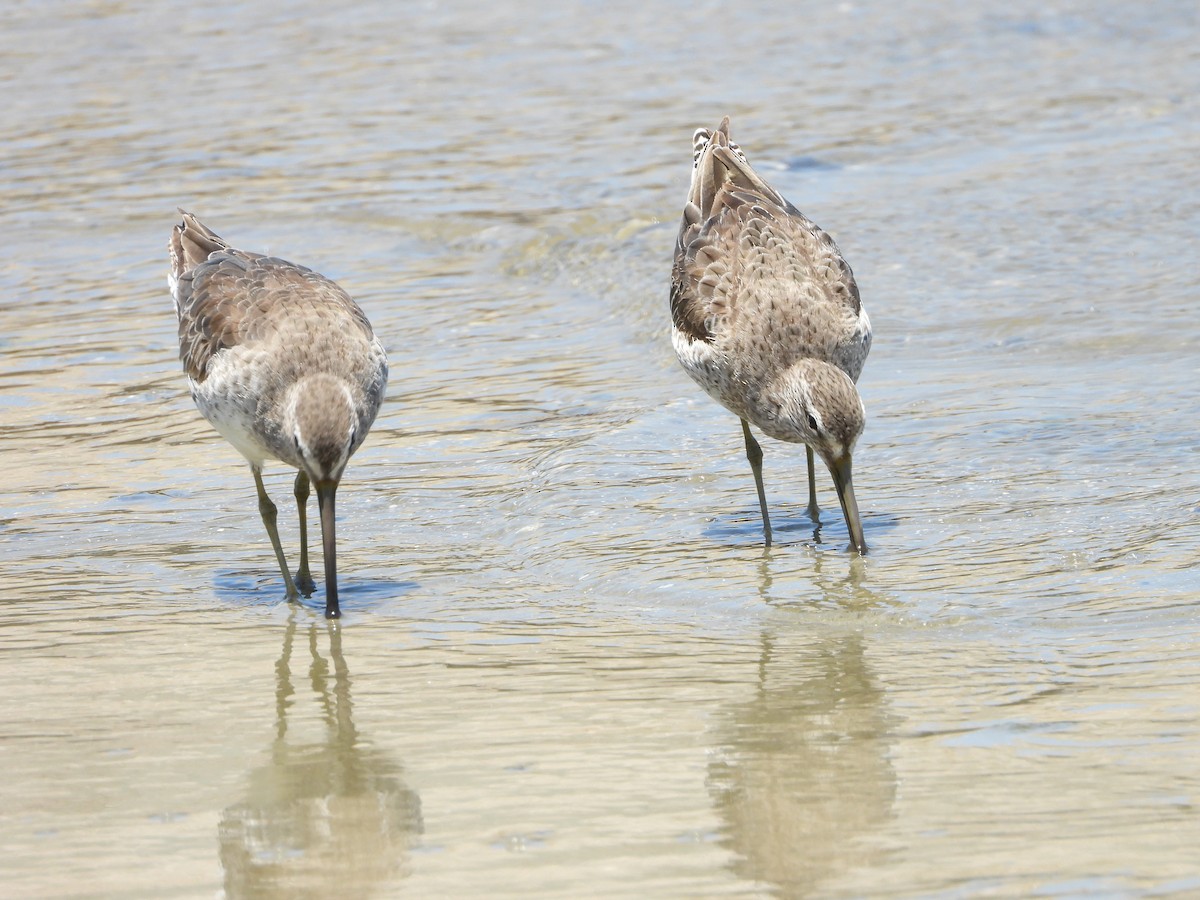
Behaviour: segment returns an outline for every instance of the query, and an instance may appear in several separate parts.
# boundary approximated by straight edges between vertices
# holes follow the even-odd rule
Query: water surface
[[[1200,346],[1196,330],[1200,42],[1194,3],[829,4],[357,4],[345,10],[298,2],[11,4],[0,16],[0,83],[4,84],[0,287],[0,557],[5,577],[0,662],[0,881],[14,897],[590,896],[1157,896],[1200,892],[1200,652],[1197,648]],[[779,543],[767,553],[737,421],[702,395],[675,363],[667,335],[667,284],[693,129],[725,115],[760,172],[836,238],[854,268],[877,334],[860,386],[869,412],[854,477],[872,555],[852,559],[831,483],[821,474],[822,527],[807,521],[803,450],[766,442],[766,483]],[[393,360],[388,401],[338,495],[344,623],[286,606],[245,465],[192,408],[177,356],[164,246],[179,205],[240,246],[300,261],[338,279],[366,309]],[[269,470],[286,546],[296,551],[288,472]]]

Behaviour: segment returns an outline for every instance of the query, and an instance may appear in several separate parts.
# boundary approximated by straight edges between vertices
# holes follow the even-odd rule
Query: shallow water
[[[12,3],[0,16],[0,82],[4,84],[0,278],[0,557],[7,587],[0,629],[0,884],[21,897],[586,896],[1152,896],[1200,893],[1200,632],[1197,275],[1200,36],[1194,3],[931,4],[606,4],[554,9],[508,4],[358,4],[346,11],[302,1],[270,4]],[[688,176],[691,131],[724,115],[759,170],[838,241],[854,268],[877,335],[860,384],[869,412],[854,475],[872,555],[853,559],[829,480],[819,475],[825,525],[806,520],[803,450],[766,442],[766,486],[779,544],[767,552],[736,420],[702,395],[675,364],[666,331],[670,253]],[[389,399],[338,495],[343,624],[286,605],[245,466],[192,408],[177,358],[164,243],[179,204],[243,248],[271,251],[335,276],[365,307],[393,360]],[[271,471],[286,546],[297,546],[287,471]]]

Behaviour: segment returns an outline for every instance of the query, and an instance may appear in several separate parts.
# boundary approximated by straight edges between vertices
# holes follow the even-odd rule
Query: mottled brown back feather
[[[311,269],[277,258],[235,249],[188,213],[183,213],[183,222],[173,229],[170,245],[179,329],[181,359],[189,376],[199,383],[205,380],[210,362],[221,350],[249,344],[262,340],[287,317],[290,309],[305,305],[318,305],[341,317],[349,327],[359,327],[369,339],[374,334],[364,313],[340,286]]]
[[[861,301],[853,273],[829,236],[768,184],[750,166],[741,150],[730,142],[727,116],[716,131],[699,130],[694,137],[695,161],[692,184],[677,240],[672,276],[671,310],[674,326],[691,339],[714,342],[713,322],[719,317],[728,320],[738,314],[724,303],[724,297],[737,297],[741,289],[741,273],[748,246],[759,246],[768,222],[773,239],[790,239],[798,262],[815,265],[792,273],[796,281],[817,287],[846,306],[856,316],[861,310]],[[809,258],[801,248],[816,241],[823,250],[821,260]]]

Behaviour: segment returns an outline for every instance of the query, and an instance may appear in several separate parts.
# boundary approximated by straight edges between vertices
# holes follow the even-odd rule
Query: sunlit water
[[[1200,893],[1200,576],[1200,369],[1198,243],[1200,31],[1194,3],[932,4],[354,4],[11,4],[1,12],[0,301],[0,558],[5,588],[0,633],[0,883],[9,897],[1121,896]],[[807,521],[803,449],[766,442],[766,481],[779,544],[767,553],[736,419],[703,396],[674,362],[666,331],[670,254],[688,175],[691,130],[726,115],[759,170],[837,239],[855,270],[877,337],[860,384],[869,412],[854,477],[872,555],[853,560],[828,476],[819,477],[825,525]],[[312,603],[289,610],[257,512],[248,468],[193,410],[177,358],[164,243],[179,204],[243,248],[274,252],[336,277],[364,306],[392,357],[390,397],[338,494],[344,624],[332,632]],[[297,542],[286,470],[269,477],[292,555]]]

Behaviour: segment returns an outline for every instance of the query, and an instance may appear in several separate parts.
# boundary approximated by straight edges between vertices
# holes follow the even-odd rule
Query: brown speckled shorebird
[[[259,509],[284,579],[289,602],[315,590],[308,562],[306,506],[311,484],[316,488],[321,519],[326,586],[326,618],[338,618],[334,496],[348,460],[364,440],[382,403],[388,372],[385,353],[362,310],[338,284],[302,266],[260,254],[235,249],[182,209],[182,223],[174,226],[169,246],[172,269],[169,281],[179,322],[180,354],[190,382],[192,399],[209,422],[249,461],[258,492]],[[293,580],[284,557],[277,528],[277,510],[264,489],[261,466],[270,457],[299,469],[294,484],[300,522],[300,566]]]
[[[851,271],[832,239],[771,187],[752,169],[741,149],[730,141],[728,116],[715,132],[700,128],[693,137],[694,170],[675,251],[671,296],[674,350],[686,371],[708,394],[740,418],[746,450],[756,483],[767,547],[772,537],[762,477],[762,450],[749,429],[750,422],[772,438],[807,445],[810,517],[818,521],[813,453],[819,454],[832,474],[854,549],[867,552],[852,481],[852,449],[864,426],[865,410],[855,385],[871,346],[871,327]]]

